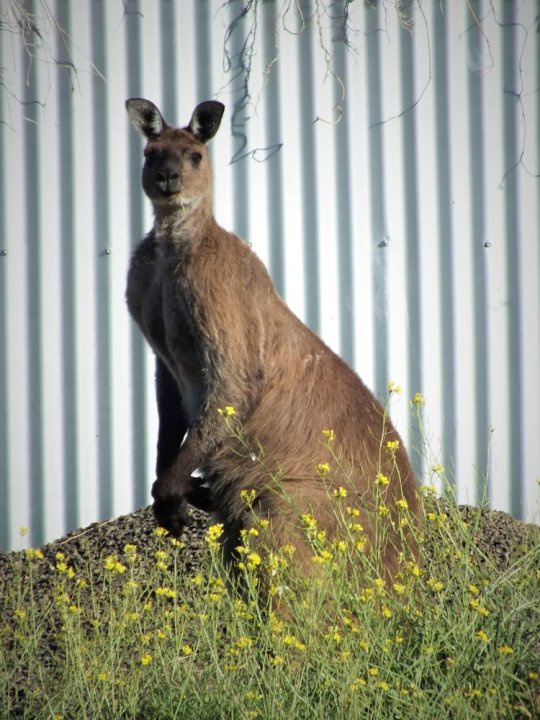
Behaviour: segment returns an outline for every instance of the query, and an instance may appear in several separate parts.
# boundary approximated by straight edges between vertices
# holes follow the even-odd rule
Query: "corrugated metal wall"
[[[148,504],[153,472],[156,425],[151,358],[124,305],[124,285],[131,249],[152,223],[140,186],[141,142],[129,125],[123,102],[130,95],[152,98],[171,122],[185,125],[197,101],[217,96],[227,107],[224,124],[213,143],[217,221],[248,239],[269,268],[277,286],[293,309],[355,368],[381,397],[390,379],[404,387],[391,408],[424,481],[430,481],[432,464],[443,464],[463,503],[481,500],[486,474],[491,503],[520,517],[538,517],[540,462],[540,219],[539,215],[540,129],[540,5],[535,1],[467,0],[399,3],[362,1],[116,0],[0,0],[0,547],[19,547],[19,527],[29,527],[28,543],[39,544],[74,528]],[[414,452],[421,443],[417,425],[410,420],[409,399],[419,390],[426,396],[422,416],[433,453],[426,461]]]

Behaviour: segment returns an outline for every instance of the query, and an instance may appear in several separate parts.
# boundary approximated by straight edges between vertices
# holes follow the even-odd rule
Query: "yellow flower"
[[[391,395],[393,393],[397,394],[401,394],[402,393],[402,389],[399,385],[392,381],[391,380],[388,384],[388,391]]]
[[[142,656],[141,655],[140,661],[141,665],[145,666],[149,665],[152,661],[153,657],[150,653],[148,653]]]
[[[317,526],[317,523],[315,519],[312,515],[308,514],[302,514],[301,518],[307,530],[315,530]]]
[[[502,645],[499,649],[499,653],[505,655],[513,654],[513,648],[507,645]]]
[[[206,542],[211,548],[215,548],[219,546],[219,539],[223,532],[223,523],[216,523],[208,528],[206,536]]]
[[[221,415],[228,416],[232,416],[236,414],[236,411],[234,407],[230,405],[228,405],[223,408],[224,409],[218,408],[217,412]]]
[[[479,594],[479,590],[477,586],[473,584],[469,584],[468,587],[469,592],[473,595],[475,595],[475,596]]]
[[[375,483],[381,486],[385,486],[389,484],[389,478],[385,475],[381,473],[378,473],[376,477]]]
[[[167,535],[168,535],[168,531],[164,528],[163,527],[159,527],[154,530],[154,534],[158,537],[163,537]]]
[[[250,648],[253,644],[253,639],[247,636],[241,636],[237,641],[235,645],[235,647],[239,650]]]
[[[30,559],[43,559],[44,557],[43,552],[39,549],[30,548],[26,550],[25,551],[26,556]]]
[[[192,654],[193,652],[193,648],[188,644],[184,644],[181,649],[184,656],[188,656]]]
[[[285,635],[283,638],[283,643],[300,651],[306,651],[306,646],[293,635]]]
[[[323,549],[318,555],[312,556],[312,561],[316,564],[323,564],[332,560],[333,556],[329,550]]]
[[[255,499],[256,495],[256,491],[253,489],[247,490],[249,489],[244,489],[240,491],[240,497],[247,506],[251,507]]]
[[[117,556],[114,554],[106,557],[104,561],[104,568],[112,574],[121,574],[125,572],[126,568],[123,564],[119,562]]]
[[[21,608],[17,608],[14,613],[17,619],[20,621],[24,620],[26,617],[26,612],[25,610]]]
[[[334,497],[339,498],[343,498],[347,497],[347,489],[341,486],[333,491]]]
[[[379,668],[375,667],[370,667],[368,670],[368,674],[371,676],[377,676],[379,673]]]
[[[430,578],[427,582],[428,587],[431,589],[436,592],[441,592],[444,588],[444,584],[440,581],[436,581],[434,578]]]
[[[102,672],[97,675],[98,682],[99,681],[104,682],[108,680],[109,678],[109,674],[106,672]]]
[[[319,463],[317,466],[317,471],[320,475],[324,475],[330,472],[330,468],[331,469],[329,464],[325,462],[326,463]]]
[[[377,683],[377,687],[382,690],[384,691],[388,691],[390,687],[388,683],[384,681],[380,681]]]
[[[283,553],[288,556],[291,557],[296,552],[296,548],[293,544],[287,543],[289,544],[285,544],[282,548]]]
[[[406,586],[400,583],[394,583],[393,586],[394,591],[399,594],[404,594],[406,588],[404,587]]]
[[[285,659],[282,655],[277,655],[272,658],[271,663],[273,666],[277,667],[281,666],[285,663]]]
[[[395,440],[391,441],[387,441],[387,443],[386,445],[389,450],[397,450],[399,447],[399,440]]]
[[[489,637],[485,631],[483,630],[479,630],[476,634],[477,639],[484,643],[488,643],[489,641]]]
[[[248,570],[253,570],[257,567],[261,565],[262,561],[260,556],[258,553],[252,552],[247,557],[247,566]]]
[[[388,515],[389,515],[389,510],[387,506],[383,504],[382,504],[378,506],[377,510],[378,514],[382,517]]]
[[[445,469],[443,465],[441,464],[433,464],[431,468],[432,471],[437,474],[441,474],[443,473]]]
[[[483,606],[477,598],[472,598],[469,603],[469,606],[479,614],[485,617],[489,616],[490,612]]]
[[[356,691],[363,687],[367,684],[365,679],[361,678],[357,678],[350,686],[351,691],[355,692]]]
[[[176,597],[176,593],[173,589],[165,587],[158,587],[156,590],[156,595],[158,596],[165,597],[171,599],[175,599]]]
[[[327,429],[322,431],[325,436],[330,443],[334,441],[335,439],[335,434],[333,429]]]
[[[425,404],[425,400],[422,393],[420,392],[416,392],[411,402],[415,405],[419,406]]]
[[[406,499],[404,497],[396,502],[396,505],[401,509],[408,509],[408,503]]]

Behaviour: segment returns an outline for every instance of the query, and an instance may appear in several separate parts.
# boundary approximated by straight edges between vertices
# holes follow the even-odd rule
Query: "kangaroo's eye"
[[[190,158],[191,161],[194,166],[198,166],[200,163],[202,159],[202,154],[199,152],[195,152],[191,153]]]

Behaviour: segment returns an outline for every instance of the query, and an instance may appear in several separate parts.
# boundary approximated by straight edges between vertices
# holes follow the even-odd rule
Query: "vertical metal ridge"
[[[67,528],[76,527],[79,523],[79,423],[79,401],[77,377],[78,355],[76,336],[76,284],[75,259],[76,249],[74,244],[75,232],[74,160],[73,95],[70,81],[69,58],[69,38],[67,48],[59,39],[57,48],[59,60],[57,69],[59,130],[60,184],[61,207],[60,212],[62,300],[61,330],[62,334],[62,371],[65,391],[62,399],[63,403],[64,499],[64,523]],[[69,29],[69,3],[64,0],[57,0],[57,18],[61,27]]]
[[[340,354],[346,362],[353,366],[355,362],[354,323],[354,294],[353,289],[354,267],[352,215],[351,149],[349,139],[350,105],[346,95],[342,97],[342,89],[339,83],[335,83],[334,103],[341,105],[342,115],[334,128],[335,158],[333,171],[335,178],[337,216],[335,218],[337,234],[338,274],[340,291],[339,304]],[[346,88],[349,80],[346,58],[347,48],[346,12],[342,9],[336,12],[332,19],[333,65],[336,75]]]
[[[177,113],[177,102],[179,90],[178,85],[178,62],[175,39],[175,30],[176,4],[171,0],[160,0],[160,17],[161,43],[160,48],[161,60],[162,112],[165,118],[170,118],[173,123]]]
[[[305,274],[305,319],[308,326],[316,333],[320,332],[319,258],[319,226],[317,214],[317,172],[315,159],[316,145],[314,122],[316,116],[313,92],[313,70],[314,60],[310,30],[313,26],[312,21],[312,0],[301,0],[300,5],[306,26],[298,37],[298,47],[300,95],[300,129],[302,141],[301,161],[303,182],[302,189],[302,216],[304,228],[303,237],[303,247]]]
[[[268,152],[266,164],[270,211],[268,215],[270,246],[270,273],[278,293],[283,297],[285,292],[285,258],[284,235],[285,214],[282,188],[283,178],[283,159],[281,115],[282,111],[281,94],[279,75],[276,67],[274,72],[270,72],[266,89],[266,141]],[[275,40],[277,18],[275,2],[265,2],[262,7],[263,17],[263,50],[265,67],[268,68],[275,58],[276,48]]]
[[[9,473],[9,414],[10,400],[8,393],[7,366],[8,362],[7,327],[9,310],[7,288],[7,276],[9,264],[8,255],[8,230],[6,220],[6,205],[4,193],[0,191],[0,550],[9,546],[9,540],[11,533],[11,524],[9,511],[11,496],[11,491]],[[0,92],[0,189],[6,185],[5,129],[1,126],[6,115],[5,108],[4,92]]]
[[[452,244],[453,236],[451,184],[452,184],[452,169],[449,118],[449,104],[447,19],[442,10],[436,10],[434,14],[433,41],[433,66],[435,82],[436,150],[436,160],[438,176],[437,204],[440,262],[438,270],[440,289],[442,341],[444,345],[442,356],[443,362],[440,380],[442,404],[442,461],[447,471],[447,477],[452,475],[457,462],[455,434],[456,420],[456,401],[455,396],[456,380],[454,327],[455,329],[454,286],[455,274]]]
[[[29,362],[28,367],[28,382],[30,394],[28,411],[30,431],[29,454],[31,458],[29,483],[30,489],[30,538],[32,543],[39,545],[44,541],[45,534],[44,501],[44,481],[43,472],[44,462],[43,425],[44,421],[42,395],[43,389],[43,378],[41,370],[41,362],[43,335],[43,325],[41,311],[43,256],[40,197],[40,105],[35,94],[38,87],[38,62],[32,58],[21,48],[22,63],[27,67],[28,82],[24,90],[24,101],[26,108],[26,121],[24,125],[25,151],[24,165],[25,169],[25,186],[26,234],[25,241],[27,249],[26,286],[28,317],[19,321],[26,323],[26,331]],[[30,12],[36,12],[33,1],[30,7]]]
[[[374,336],[373,344],[375,375],[375,393],[381,398],[386,396],[389,373],[389,346],[387,333],[388,305],[387,268],[386,245],[388,237],[386,214],[385,192],[386,188],[384,166],[383,112],[381,90],[381,79],[379,7],[367,6],[365,10],[366,14],[366,81],[369,106],[367,112],[369,147],[368,151],[369,163],[369,176],[372,229],[371,247],[372,251]]]
[[[403,153],[402,182],[404,203],[405,225],[404,231],[406,274],[406,316],[408,321],[407,382],[411,393],[419,392],[423,386],[423,372],[422,363],[423,353],[421,288],[420,275],[421,265],[419,207],[418,195],[419,179],[416,115],[417,92],[414,69],[414,37],[406,30],[401,28],[400,35],[401,104],[405,110],[401,120],[401,130]],[[415,474],[420,477],[424,471],[424,459],[419,452],[410,453]],[[419,433],[418,422],[412,417],[410,421],[410,435]]]
[[[523,471],[522,448],[523,426],[521,408],[523,385],[521,366],[522,328],[519,264],[522,238],[518,207],[519,180],[518,175],[520,150],[518,146],[518,124],[519,99],[516,84],[516,65],[518,53],[516,43],[517,24],[515,17],[515,3],[502,2],[503,58],[503,116],[504,154],[506,175],[503,182],[505,226],[506,274],[509,297],[508,343],[510,423],[510,471],[516,479],[509,483],[510,501],[510,511],[517,516],[522,516],[522,493]]]
[[[208,40],[211,35],[210,28],[210,12],[208,0],[194,0],[196,11],[195,18],[196,50],[197,66],[195,70],[197,78],[196,88],[198,95],[197,102],[203,101],[213,96],[211,78],[209,56],[209,51],[211,51]]]
[[[231,13],[228,19],[229,24],[228,31],[229,37],[228,46],[230,50],[229,60],[232,76],[230,90],[231,104],[230,123],[232,139],[232,172],[235,202],[233,209],[233,216],[234,232],[244,239],[250,238],[249,215],[246,200],[249,196],[248,163],[250,159],[247,155],[249,149],[247,111],[250,100],[249,89],[249,76],[250,70],[247,59],[244,53],[246,44],[245,12],[243,8],[239,11],[235,4],[230,4]]]
[[[131,323],[132,362],[131,367],[132,399],[132,436],[134,502],[138,508],[147,504],[147,454],[146,450],[147,416],[148,410],[146,389],[146,366],[147,358],[145,341],[135,323]],[[125,0],[125,19],[127,62],[127,80],[128,96],[140,95],[142,87],[141,28],[143,17],[140,11],[139,0]],[[135,132],[129,130],[129,233],[133,249],[144,236],[143,192],[140,183],[140,176],[142,164],[141,155],[141,140]]]
[[[489,454],[490,433],[489,429],[488,344],[486,254],[489,250],[486,234],[485,214],[486,210],[486,198],[484,170],[485,166],[483,130],[485,120],[483,106],[483,83],[480,68],[482,63],[484,39],[479,27],[473,24],[467,35],[469,56],[478,60],[478,67],[469,67],[468,83],[470,171],[472,196],[470,221],[475,283],[473,316],[475,345],[474,350],[475,384],[476,388],[475,407],[475,426],[477,433],[476,462],[477,473],[475,493],[476,502],[483,503],[490,495],[490,481]],[[471,0],[471,9],[477,17],[482,17],[482,0]]]
[[[113,428],[112,405],[114,399],[112,379],[111,280],[110,255],[113,250],[109,233],[110,206],[109,157],[110,149],[108,121],[108,98],[105,80],[95,71],[92,80],[93,110],[94,174],[94,209],[97,220],[95,234],[95,250],[98,260],[96,267],[95,308],[97,321],[95,342],[96,350],[96,381],[98,432],[98,511],[101,519],[112,517],[114,505],[114,486],[112,474],[113,456]],[[94,1],[91,19],[91,40],[94,66],[105,76],[108,67],[104,0]]]

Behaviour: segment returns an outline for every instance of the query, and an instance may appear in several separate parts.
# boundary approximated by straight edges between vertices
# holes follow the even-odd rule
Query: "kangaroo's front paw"
[[[166,529],[175,537],[179,537],[185,527],[189,522],[189,516],[187,507],[187,503],[183,495],[173,492],[175,491],[159,480],[157,480],[152,487],[152,495],[154,498],[153,510],[155,518],[158,524]]]

